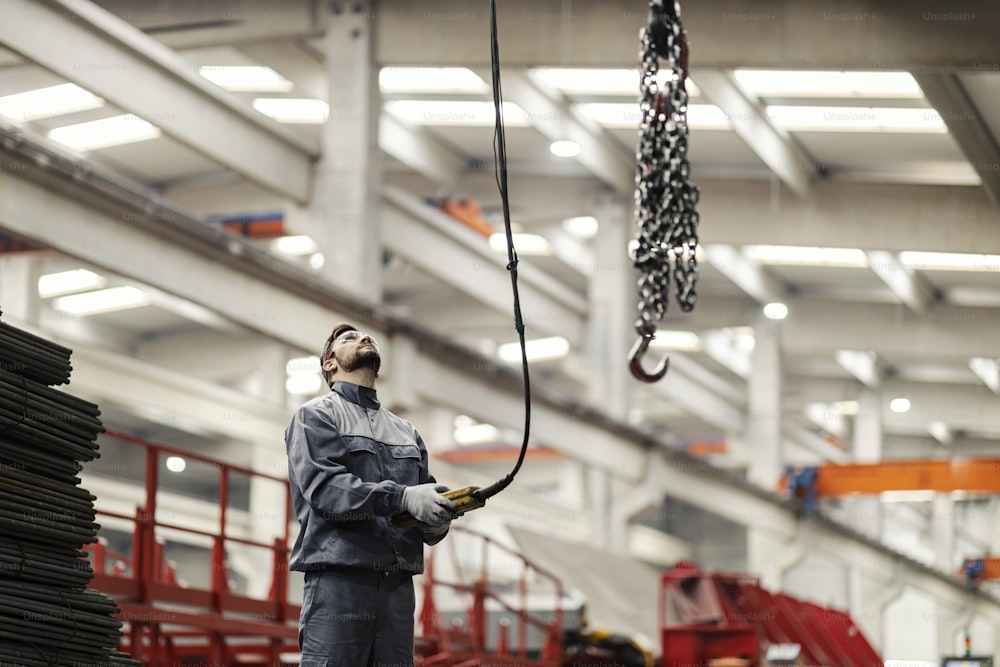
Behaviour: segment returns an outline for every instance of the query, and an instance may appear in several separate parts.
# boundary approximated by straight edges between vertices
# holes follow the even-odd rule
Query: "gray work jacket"
[[[399,529],[389,524],[389,515],[401,509],[403,487],[436,481],[428,472],[428,457],[424,443],[412,424],[382,408],[374,389],[345,382],[335,382],[331,392],[306,403],[296,411],[285,432],[292,503],[301,528],[288,564],[291,570],[305,571],[333,566],[419,573],[423,572],[423,545],[439,542],[446,533],[427,537],[420,528]]]

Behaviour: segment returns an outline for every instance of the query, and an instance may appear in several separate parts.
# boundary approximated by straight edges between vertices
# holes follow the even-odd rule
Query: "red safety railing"
[[[481,665],[516,665],[520,667],[560,667],[563,663],[563,585],[557,577],[533,563],[521,554],[500,544],[488,536],[453,524],[451,533],[447,539],[451,552],[455,581],[441,579],[437,573],[438,565],[434,550],[428,560],[423,585],[423,600],[420,611],[416,647],[416,667],[477,667]],[[492,551],[498,551],[519,562],[519,574],[515,583],[517,602],[508,601],[500,592],[489,574],[496,570],[490,559]],[[456,552],[456,540],[465,535],[479,542],[481,551],[478,570],[474,579],[467,581],[461,570]],[[530,589],[545,588],[553,592],[554,600],[551,621],[528,612]],[[445,622],[439,609],[436,594],[442,590],[447,590],[467,601],[464,611],[451,623]],[[499,611],[515,618],[515,646],[510,645],[510,622],[507,616],[497,621],[495,640],[490,642],[488,602]],[[529,631],[532,627],[542,636],[538,646],[529,646]],[[529,580],[540,580],[546,583],[529,583]]]
[[[201,664],[285,665],[298,663],[297,626],[299,607],[288,601],[288,571],[290,504],[287,479],[241,467],[151,441],[110,428],[103,436],[145,450],[145,498],[132,515],[97,508],[98,516],[133,523],[132,555],[112,553],[103,539],[89,549],[95,573],[91,586],[115,598],[127,631],[120,648],[150,667]],[[177,456],[216,468],[219,476],[217,501],[219,516],[217,531],[204,530],[167,520],[158,512],[159,471],[165,456]],[[229,517],[230,485],[234,475],[279,483],[285,491],[280,533],[270,543],[234,535]],[[181,583],[175,565],[164,562],[164,542],[157,531],[171,531],[204,537],[212,543],[209,588],[198,588]],[[226,548],[236,545],[271,555],[270,588],[265,598],[242,595],[231,590]]]

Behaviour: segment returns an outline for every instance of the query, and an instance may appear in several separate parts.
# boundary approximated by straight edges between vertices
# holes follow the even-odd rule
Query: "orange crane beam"
[[[892,460],[875,463],[832,464],[808,468],[791,469],[783,478],[780,486],[782,491],[807,488],[817,498],[841,496],[851,494],[877,494],[887,491],[927,491],[940,492],[963,491],[987,494],[1000,494],[1000,459],[943,459],[939,460]]]

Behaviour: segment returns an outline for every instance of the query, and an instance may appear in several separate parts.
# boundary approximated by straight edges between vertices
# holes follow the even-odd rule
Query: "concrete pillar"
[[[790,545],[782,538],[759,526],[749,526],[747,530],[747,570],[760,577],[761,586],[770,591],[777,592],[782,590],[784,574],[788,567],[792,566],[801,554],[795,546]]]
[[[592,537],[592,543],[594,547],[610,551],[622,551],[622,549],[616,549],[612,539],[612,529],[611,525],[613,497],[612,491],[613,479],[608,471],[597,468],[589,468],[587,477],[588,497],[593,520]]]
[[[250,540],[270,545],[275,538],[283,535],[288,517],[285,513],[286,494],[284,484],[259,477],[251,477],[249,502],[250,524]],[[286,401],[286,363],[289,353],[284,345],[268,345],[257,357],[253,393],[258,397],[276,405],[284,405]],[[265,597],[271,584],[273,561],[270,553],[262,549],[231,543],[227,549],[232,567],[248,578],[247,594],[256,597]],[[255,471],[282,478],[287,477],[287,462],[282,432],[261,432],[259,437],[248,444],[251,449],[251,468]]]
[[[40,260],[32,254],[12,254],[0,257],[0,310],[4,319],[14,320],[27,324],[38,324],[40,308],[40,299],[38,293],[38,280],[41,274]]]
[[[322,131],[322,158],[317,165],[310,211],[312,228],[308,231],[316,241],[325,260],[321,275],[357,296],[377,302],[381,300],[381,277],[382,253],[377,215],[380,178],[377,138],[379,113],[377,71],[374,61],[370,1],[344,2],[336,0],[328,4],[330,13],[325,41],[329,117]]]
[[[864,633],[868,640],[880,651],[886,647],[886,608],[904,593],[905,587],[898,573],[888,580],[879,580],[871,578],[856,565],[848,570],[849,602],[848,608],[852,618]]]
[[[883,443],[882,392],[880,388],[874,389],[864,386],[858,394],[859,411],[854,418],[853,441],[853,459],[860,463],[876,463],[882,460]],[[854,527],[874,538],[879,538],[882,534],[885,515],[881,499],[876,495],[853,499],[857,513],[866,520],[856,522]]]
[[[946,572],[952,572],[957,565],[955,561],[955,509],[953,500],[948,494],[938,493],[932,502],[931,533],[930,537],[934,552],[934,566]]]
[[[782,449],[782,358],[780,321],[767,319],[760,313],[754,323],[755,343],[747,385],[748,395],[748,415],[745,438],[749,455],[748,480],[767,490],[775,489],[783,472],[784,461]]]
[[[636,336],[634,326],[637,315],[634,305],[636,298],[636,274],[627,256],[627,245],[630,237],[629,206],[620,198],[606,191],[595,196],[594,214],[600,223],[594,245],[594,270],[589,280],[588,291],[590,318],[588,322],[588,352],[586,357],[593,366],[587,373],[592,378],[587,397],[589,402],[611,416],[627,421],[634,380],[627,368],[627,356]]]

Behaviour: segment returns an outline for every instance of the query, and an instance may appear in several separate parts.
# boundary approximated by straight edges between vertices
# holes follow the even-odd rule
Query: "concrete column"
[[[317,165],[310,211],[312,220],[310,231],[325,259],[321,275],[359,297],[380,302],[382,254],[377,214],[380,185],[379,155],[377,141],[379,111],[377,73],[373,57],[373,38],[370,21],[371,3],[366,1],[348,2],[334,1],[329,5],[330,13],[325,41],[329,117],[322,131],[322,158]]]
[[[876,463],[882,459],[883,441],[882,390],[863,387],[858,395],[859,410],[854,419],[853,440],[853,449],[854,459],[861,463]],[[877,495],[853,499],[858,515],[871,518],[871,520],[858,521],[854,526],[859,530],[877,539],[882,533],[885,516],[881,500]]]
[[[886,607],[901,596],[905,589],[902,579],[898,574],[887,580],[878,580],[870,578],[856,564],[848,570],[849,611],[854,621],[861,629],[869,641],[880,651],[886,647]]]
[[[955,559],[955,511],[953,499],[948,494],[940,493],[935,496],[932,504],[931,533],[930,537],[934,552],[934,566],[946,572],[952,572],[956,566]]]
[[[283,534],[288,517],[285,513],[286,494],[284,485],[279,482],[253,476],[250,480],[249,512],[250,516],[250,539],[268,545]],[[286,401],[286,363],[289,353],[284,345],[268,345],[258,354],[252,391],[258,397],[276,405],[284,405]],[[248,579],[247,594],[256,597],[265,597],[271,584],[273,561],[269,552],[259,548],[230,543],[228,549],[231,565]],[[251,449],[251,469],[262,473],[279,477],[287,477],[287,461],[282,433],[267,427],[249,445]]]
[[[611,525],[613,496],[612,491],[613,479],[608,471],[596,468],[590,468],[587,475],[588,497],[593,520],[592,537],[592,543],[594,547],[610,551],[624,551],[620,548],[616,549],[612,539],[613,531]]]
[[[630,233],[628,204],[611,193],[601,193],[595,198],[594,213],[600,224],[594,246],[594,270],[590,278],[588,288],[590,318],[588,324],[588,352],[586,356],[592,365],[591,380],[587,398],[589,402],[613,417],[624,420],[628,418],[634,380],[627,368],[627,356],[636,336],[634,326],[637,315],[634,305],[636,299],[635,274],[626,252]]]
[[[754,323],[755,345],[751,361],[751,372],[748,378],[748,415],[745,440],[747,444],[749,460],[748,480],[767,490],[774,490],[783,472],[784,460],[782,449],[782,361],[780,321],[767,319],[760,313]]]
[[[32,254],[12,254],[8,256],[0,256],[0,310],[4,319],[15,320],[28,324],[38,324],[40,307],[40,300],[38,294],[38,280],[41,274],[40,261]]]
[[[782,591],[783,576],[787,567],[793,564],[798,553],[794,548],[790,551],[787,542],[759,526],[749,526],[747,530],[747,570],[759,576],[761,585],[766,589],[775,592]]]

